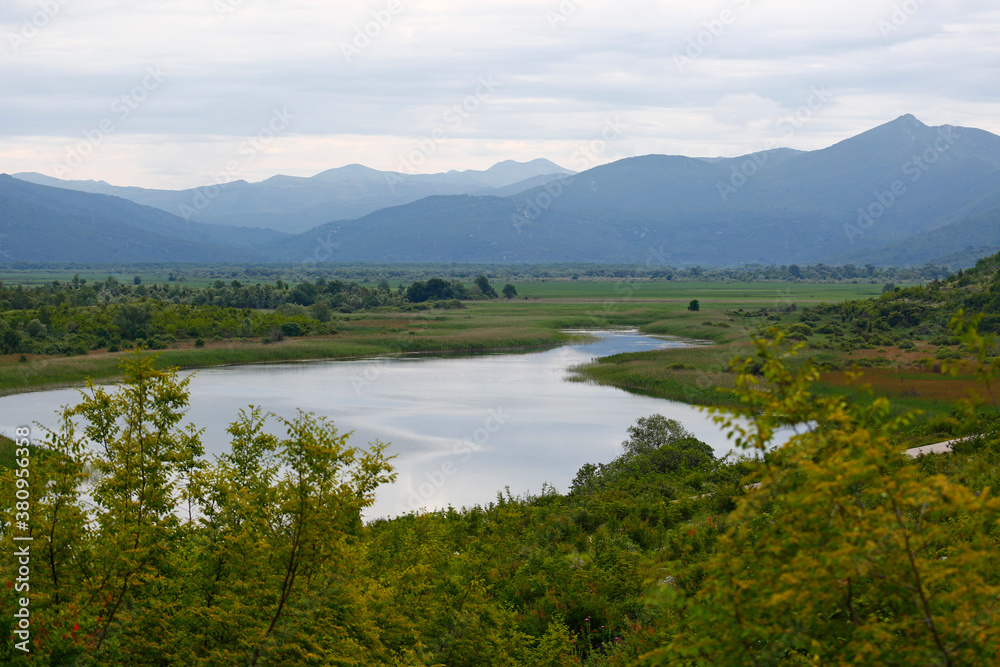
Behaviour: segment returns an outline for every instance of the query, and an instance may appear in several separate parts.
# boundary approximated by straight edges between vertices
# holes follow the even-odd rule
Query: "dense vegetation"
[[[970,374],[948,379],[941,372],[944,363],[970,357],[972,350],[958,339],[948,326],[958,311],[981,314],[979,326],[986,333],[1000,333],[1000,254],[981,259],[974,267],[922,285],[900,287],[888,282],[881,287],[881,296],[830,303],[796,306],[795,299],[783,296],[769,304],[704,311],[703,333],[696,334],[719,343],[714,347],[648,352],[607,357],[579,369],[579,377],[640,391],[647,394],[704,405],[735,405],[731,392],[735,377],[730,361],[753,353],[752,339],[771,338],[777,333],[806,345],[803,357],[814,361],[827,371],[820,378],[825,391],[840,394],[857,395],[848,378],[851,367],[871,368],[865,379],[883,394],[892,396],[898,410],[918,409],[937,419],[937,425],[926,434],[945,436],[955,432],[953,409],[955,401],[975,383]],[[989,360],[1000,354],[1000,345],[987,350]],[[759,374],[763,366],[754,364],[749,371]],[[656,333],[656,322],[644,329]]]
[[[82,355],[92,350],[116,351],[137,345],[160,350],[188,340],[202,346],[206,340],[255,339],[270,343],[288,337],[337,334],[336,315],[361,312],[461,307],[461,301],[501,297],[483,272],[467,285],[461,277],[471,277],[469,267],[353,267],[330,271],[317,271],[295,284],[281,279],[289,273],[288,267],[174,267],[154,266],[156,272],[168,271],[164,283],[148,282],[138,273],[130,280],[109,277],[90,281],[77,275],[66,281],[54,280],[33,286],[0,282],[0,354]],[[842,282],[894,280],[932,280],[945,274],[944,269],[928,265],[920,269],[877,269],[873,266],[815,266],[747,267],[740,269],[675,269],[572,265],[515,269],[508,267],[495,271],[502,279],[550,279],[554,275],[575,280],[626,278],[638,280],[777,281]],[[519,295],[515,286],[509,281],[500,292],[507,300]],[[330,276],[348,271],[368,282],[346,281]],[[431,270],[442,271],[446,277],[424,277]],[[738,315],[744,318],[755,316],[741,311]],[[874,326],[881,326],[881,320],[873,318]],[[756,315],[771,316],[765,309]],[[399,281],[394,289],[388,280]],[[820,315],[809,313],[814,322]],[[408,287],[402,281],[413,280]]]
[[[0,274],[6,282],[29,283],[57,280],[66,281],[76,273],[94,282],[115,274],[119,281],[131,283],[136,275],[146,283],[175,282],[206,287],[218,280],[254,283],[335,281],[347,282],[356,281],[370,286],[385,281],[395,284],[422,281],[437,277],[450,281],[472,282],[481,273],[496,283],[520,283],[567,279],[582,281],[635,280],[760,283],[797,281],[818,282],[855,282],[881,285],[888,282],[903,284],[927,282],[946,277],[950,272],[947,267],[928,264],[917,267],[856,265],[770,265],[748,264],[737,267],[673,266],[657,260],[646,264],[604,264],[582,263],[538,264],[404,264],[388,265],[347,263],[329,264],[269,264],[265,265],[233,264],[57,264],[15,262],[0,267]]]
[[[826,346],[847,350],[896,345],[925,340],[937,345],[957,345],[958,341],[949,331],[949,321],[959,310],[983,314],[979,326],[983,332],[1000,333],[1000,253],[980,260],[975,267],[957,272],[942,280],[905,288],[886,283],[880,298],[817,306],[802,310],[798,317],[799,322],[786,328],[788,337],[809,340],[814,334],[825,335]],[[738,310],[731,314],[743,318],[781,319],[766,311],[748,312]],[[755,333],[765,333],[763,327]]]
[[[282,422],[251,408],[233,422],[231,453],[212,463],[203,459],[196,429],[182,427],[187,382],[153,367],[150,357],[129,359],[126,383],[115,393],[91,386],[60,428],[9,463],[28,457],[30,516],[16,518],[15,470],[2,473],[0,508],[10,512],[3,522],[2,659],[5,664],[30,664],[16,645],[17,571],[14,536],[32,535],[30,587],[31,664],[182,665],[217,664],[553,665],[704,664],[992,664],[1000,655],[1000,628],[996,616],[1000,577],[995,555],[1000,539],[1000,503],[993,497],[1000,438],[978,404],[967,405],[965,431],[976,436],[958,445],[959,455],[909,460],[884,398],[867,403],[813,394],[816,368],[790,369],[793,351],[779,334],[743,363],[738,384],[747,422],[728,422],[747,457],[721,461],[676,423],[653,415],[632,426],[618,460],[581,467],[570,492],[518,498],[500,494],[492,504],[361,523],[360,514],[392,472],[377,442],[367,452],[350,445],[333,425],[308,415]],[[975,354],[982,379],[998,376],[1000,366],[983,364],[988,345],[969,322],[957,319],[953,331]],[[768,447],[776,427],[811,423],[778,450]],[[764,380],[746,370],[759,362]],[[285,435],[267,432],[275,422]]]
[[[92,284],[77,276],[64,284],[58,281],[32,288],[0,285],[0,354],[23,353],[80,355],[99,348],[114,351],[139,343],[154,349],[162,349],[183,340],[194,340],[203,345],[205,339],[260,338],[266,342],[304,335],[337,333],[332,320],[335,313],[350,313],[362,311],[427,309],[427,301],[447,301],[437,307],[460,307],[459,298],[464,300],[500,297],[485,276],[479,276],[472,286],[436,278],[392,290],[385,280],[373,287],[323,279],[291,285],[279,279],[273,284],[216,281],[205,289],[175,283],[144,285],[138,275],[131,284],[123,284],[113,277]],[[508,299],[516,295],[516,289],[508,284],[503,294]]]
[[[358,449],[330,423],[306,414],[285,422],[252,408],[234,418],[230,453],[214,462],[204,459],[196,427],[183,425],[187,383],[142,355],[126,357],[126,382],[115,392],[91,385],[57,431],[36,436],[28,451],[8,440],[0,447],[3,574],[9,584],[0,594],[0,662],[29,664],[17,643],[21,596],[30,593],[30,664],[186,665],[213,664],[557,665],[858,663],[863,664],[988,664],[998,659],[1000,578],[994,555],[1000,541],[1000,506],[993,496],[1000,447],[995,395],[966,405],[951,404],[958,454],[911,460],[900,452],[912,443],[913,419],[881,399],[854,400],[815,385],[821,370],[791,353],[832,354],[834,344],[879,344],[850,326],[906,312],[924,294],[920,319],[896,324],[927,328],[920,336],[945,336],[969,366],[960,373],[994,383],[1000,372],[995,341],[979,335],[989,316],[966,320],[960,307],[993,304],[997,257],[976,268],[913,291],[887,286],[880,298],[833,307],[795,308],[786,300],[742,314],[700,293],[700,311],[681,298],[671,308],[727,338],[743,320],[766,336],[738,360],[725,363],[741,423],[722,413],[746,456],[721,460],[677,423],[653,414],[632,426],[617,460],[583,465],[566,494],[547,488],[538,496],[499,494],[493,503],[362,522],[362,513],[393,472],[380,443]],[[330,293],[320,281],[250,291],[307,311]],[[83,289],[102,290],[79,282],[65,289],[4,289],[38,297],[33,309],[57,308]],[[645,310],[600,310],[607,323],[640,319],[648,328],[662,328],[662,305]],[[178,299],[238,298],[246,288],[231,283],[178,292]],[[141,285],[111,286],[127,298],[66,308],[142,307]],[[30,589],[19,589],[18,537],[32,535]],[[778,426],[811,424],[778,450],[769,442]],[[958,359],[940,359],[940,379],[960,372]],[[165,308],[226,308],[225,303],[170,303]],[[26,516],[18,516],[18,490],[31,497]],[[813,333],[836,320],[846,335]],[[720,356],[708,346],[690,353]],[[683,364],[665,375],[692,373]],[[375,287],[395,300],[405,294]]]

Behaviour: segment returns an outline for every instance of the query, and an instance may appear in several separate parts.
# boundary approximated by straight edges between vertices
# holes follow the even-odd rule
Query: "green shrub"
[[[962,358],[960,353],[958,351],[951,348],[942,346],[937,349],[935,356],[936,359],[943,360],[958,360]]]
[[[797,323],[788,327],[786,331],[786,335],[789,339],[796,340],[804,340],[814,334],[812,327],[804,323]]]
[[[294,337],[303,336],[303,331],[301,325],[296,322],[286,322],[281,325],[281,331],[284,336]]]

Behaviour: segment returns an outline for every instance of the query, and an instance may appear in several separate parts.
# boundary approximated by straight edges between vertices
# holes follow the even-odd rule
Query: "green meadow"
[[[669,358],[697,368],[723,371],[734,352],[749,344],[745,329],[729,325],[729,312],[737,309],[788,308],[873,296],[880,288],[869,284],[769,284],[650,282],[580,282],[567,280],[516,284],[517,298],[466,302],[459,308],[337,314],[332,321],[336,333],[264,343],[256,339],[207,340],[204,347],[195,347],[193,341],[178,341],[159,353],[159,365],[188,369],[227,365],[358,358],[388,354],[478,353],[552,347],[573,338],[564,330],[635,326],[645,333],[693,338],[714,342],[718,347],[668,351]],[[83,383],[87,378],[106,382],[118,379],[120,358],[128,352],[93,351],[83,356],[0,355],[0,395]],[[692,395],[683,374],[664,375],[659,371],[643,373],[645,381],[625,381],[594,374],[593,379],[608,380],[626,388],[687,401]],[[691,300],[699,300],[699,311],[689,310]],[[705,392],[697,402],[711,402]]]

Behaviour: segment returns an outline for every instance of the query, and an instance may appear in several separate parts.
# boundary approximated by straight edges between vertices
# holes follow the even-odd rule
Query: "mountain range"
[[[277,176],[260,183],[235,182],[212,189],[177,191],[118,188],[102,182],[61,181],[31,173],[0,177],[0,261],[467,262],[595,262],[722,265],[750,263],[863,263],[908,265],[932,262],[961,267],[1000,249],[1000,136],[978,129],[950,126],[930,127],[909,114],[819,151],[776,149],[735,158],[700,158],[654,155],[624,159],[575,174],[546,160],[501,163],[486,171],[407,176],[353,165],[305,178]]]
[[[380,171],[356,164],[328,170],[309,178],[279,175],[258,183],[237,180],[216,185],[177,191],[114,186],[102,181],[67,181],[35,173],[14,173],[15,178],[38,184],[92,193],[117,196],[139,204],[153,207],[192,221],[242,227],[263,227],[285,232],[297,233],[334,220],[358,218],[383,208],[405,204],[433,195],[457,195],[468,194],[502,196],[514,194],[573,172],[544,159],[538,159],[527,163],[501,162],[484,171],[466,170],[435,174],[407,174]]]

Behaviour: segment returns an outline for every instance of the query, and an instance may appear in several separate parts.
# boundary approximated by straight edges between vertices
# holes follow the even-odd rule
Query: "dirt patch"
[[[886,346],[873,349],[866,349],[853,351],[848,356],[849,360],[872,359],[883,357],[891,361],[893,365],[909,367],[923,367],[923,360],[927,358],[933,359],[937,350],[937,346],[918,343],[916,348],[912,350],[902,350],[894,346]]]
[[[956,401],[968,397],[973,389],[983,393],[982,387],[974,378],[967,376],[953,377],[928,370],[916,368],[897,369],[893,368],[861,368],[863,375],[859,381],[853,382],[853,386],[870,386],[874,393],[882,395],[919,398],[947,401]],[[848,386],[847,371],[822,373],[821,382],[835,386]]]

